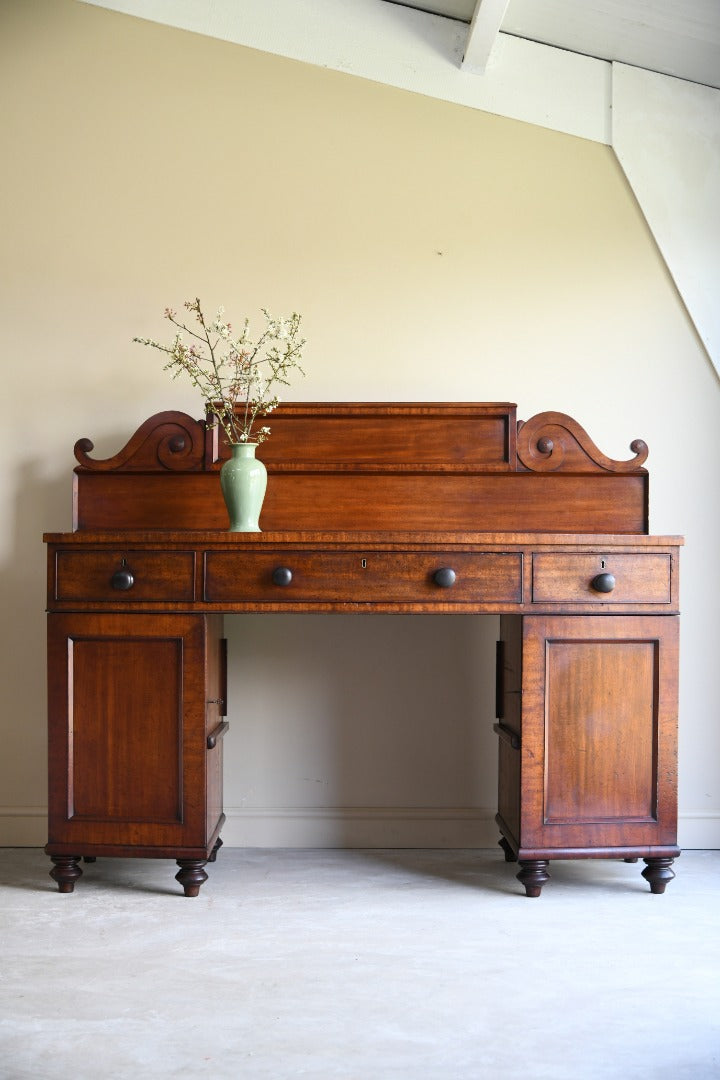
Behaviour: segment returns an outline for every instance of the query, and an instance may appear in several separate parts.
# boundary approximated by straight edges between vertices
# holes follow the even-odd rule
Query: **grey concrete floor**
[[[641,865],[596,861],[551,864],[552,877],[539,900],[527,900],[500,852],[244,850],[222,849],[198,898],[186,900],[178,890],[171,861],[106,859],[88,866],[73,895],[60,895],[47,875],[49,862],[39,850],[5,849],[0,864],[0,1076],[5,1080],[131,1080],[196,1076],[212,1078],[342,1080],[600,1080],[702,1080],[720,1076],[720,852],[685,852],[665,896],[652,896],[640,875]]]

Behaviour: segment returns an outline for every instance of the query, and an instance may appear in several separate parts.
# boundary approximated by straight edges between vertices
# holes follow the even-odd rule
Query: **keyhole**
[[[605,569],[605,561],[603,558],[601,561],[601,569]]]
[[[367,561],[364,557],[361,560],[361,568],[366,570],[367,566]]]

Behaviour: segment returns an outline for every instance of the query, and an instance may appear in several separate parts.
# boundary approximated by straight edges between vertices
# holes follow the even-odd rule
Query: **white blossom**
[[[300,362],[305,342],[299,335],[301,316],[294,312],[291,317],[274,319],[266,309],[261,309],[266,321],[265,329],[254,340],[250,337],[249,318],[245,318],[240,336],[233,340],[230,323],[223,322],[224,307],[219,307],[213,320],[207,323],[198,298],[183,304],[187,311],[195,313],[198,326],[190,327],[180,321],[174,309],[166,308],[163,316],[177,328],[172,344],[164,345],[150,338],[133,338],[135,342],[158,349],[170,357],[164,368],[175,378],[184,373],[199,390],[208,407],[209,424],[222,426],[230,442],[264,441],[270,434],[270,428],[265,425],[253,432],[256,419],[270,413],[281,401],[280,396],[271,392],[277,384],[289,385],[290,373],[304,375]],[[183,340],[190,337],[189,345]]]

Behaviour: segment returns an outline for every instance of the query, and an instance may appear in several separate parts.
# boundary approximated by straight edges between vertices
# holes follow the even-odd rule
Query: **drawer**
[[[194,601],[195,552],[161,551],[105,550],[97,551],[59,550],[56,554],[55,569],[55,600],[60,601]]]
[[[535,553],[532,562],[532,602],[540,603],[670,604],[671,556],[665,553],[631,554],[571,553],[541,554]],[[611,575],[612,580],[597,580],[603,575]],[[603,583],[610,590],[602,592]]]
[[[522,555],[513,553],[377,552],[264,551],[255,553],[231,552],[207,552],[205,558],[204,599],[209,602],[265,601],[275,603],[319,602],[458,603],[520,603],[522,595]],[[441,569],[452,570],[455,580],[450,584],[440,585],[434,576]],[[453,575],[445,575],[446,582]]]

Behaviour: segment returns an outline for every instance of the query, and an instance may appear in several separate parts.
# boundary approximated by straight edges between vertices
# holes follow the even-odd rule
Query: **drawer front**
[[[535,553],[532,562],[532,602],[542,603],[669,604],[671,597],[671,556],[663,553],[634,554],[572,553],[541,554]]]
[[[509,553],[461,553],[425,552],[421,553],[367,552],[302,552],[264,551],[250,554],[239,552],[207,552],[205,559],[204,599],[209,602],[265,602],[434,603],[520,603],[522,596],[522,555]],[[434,577],[439,570],[452,570],[454,577],[452,584],[439,584]],[[446,574],[439,577],[446,582],[453,576]]]
[[[194,601],[195,552],[132,551],[90,551],[60,550],[56,553],[55,572],[55,600],[60,601],[105,601],[109,602],[162,601]]]

